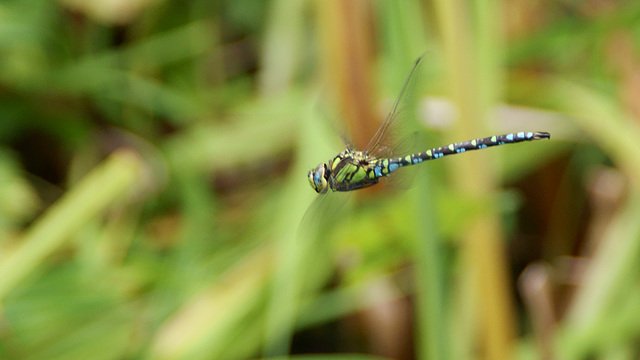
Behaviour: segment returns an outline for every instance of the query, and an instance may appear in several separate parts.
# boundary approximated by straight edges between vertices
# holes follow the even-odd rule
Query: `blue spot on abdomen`
[[[400,166],[398,165],[399,164],[393,163],[389,165],[389,172],[394,172],[392,171],[398,170],[396,169]]]

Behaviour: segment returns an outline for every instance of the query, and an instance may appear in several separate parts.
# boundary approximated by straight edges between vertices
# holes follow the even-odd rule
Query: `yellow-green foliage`
[[[635,1],[382,1],[302,0],[142,1],[5,0],[0,5],[0,359],[281,359],[292,352],[320,353],[298,359],[375,359],[379,356],[431,359],[637,358],[640,335],[640,101],[640,3]],[[341,134],[361,150],[387,112],[413,62],[424,53],[421,70],[392,135],[428,133],[430,141],[418,144],[419,152],[453,142],[517,131],[550,131],[551,140],[493,148],[427,162],[396,171],[390,178],[401,186],[380,185],[350,194],[317,195],[308,185],[306,172],[344,150]]]

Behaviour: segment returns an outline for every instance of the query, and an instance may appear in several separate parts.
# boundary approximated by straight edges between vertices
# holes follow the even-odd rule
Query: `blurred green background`
[[[142,0],[14,0],[0,2],[0,357],[4,359],[382,359],[640,359],[640,1],[557,1],[279,0],[178,1]],[[427,135],[419,150],[459,141],[515,131],[550,131],[552,140],[504,146],[445,158],[403,170],[409,186],[384,186],[331,197],[336,206],[317,199],[306,178],[307,171],[342,151],[341,132],[362,149],[384,118],[417,56],[425,57],[400,122],[404,131]]]

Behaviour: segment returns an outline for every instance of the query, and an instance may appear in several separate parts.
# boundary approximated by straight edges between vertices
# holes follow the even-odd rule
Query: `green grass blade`
[[[139,156],[127,151],[120,151],[115,153],[85,177],[46,212],[27,230],[20,240],[20,246],[0,263],[0,299],[4,298],[6,294],[39,265],[50,254],[58,248],[86,223],[90,221],[129,191],[134,188],[143,166]]]

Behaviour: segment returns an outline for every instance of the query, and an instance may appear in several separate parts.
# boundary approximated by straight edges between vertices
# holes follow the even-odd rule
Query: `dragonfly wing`
[[[396,158],[420,152],[424,150],[425,139],[427,137],[424,133],[416,131],[399,140],[393,149],[385,149],[384,158]],[[416,169],[398,169],[389,176],[387,177],[383,177],[381,182],[386,185],[390,186],[394,189],[401,190],[406,190],[412,187],[417,173]]]
[[[323,102],[317,106],[317,111],[322,119],[324,127],[328,128],[330,127],[332,131],[330,135],[334,136],[338,134],[345,148],[352,150],[356,149],[355,148],[349,136],[350,134],[342,123],[336,120],[339,118],[339,115],[333,111],[329,110],[333,107],[328,103]]]
[[[344,206],[349,203],[352,196],[352,192],[336,192],[329,190],[326,194],[318,195],[311,205],[304,214],[298,229],[298,238],[302,239],[310,237],[325,237],[332,228],[340,219],[345,217],[348,212],[348,206]]]
[[[389,129],[397,125],[397,121],[396,120],[401,112],[404,110],[405,104],[407,98],[408,90],[413,87],[415,81],[417,70],[421,63],[423,56],[420,56],[416,61],[413,67],[403,85],[398,96],[394,102],[391,109],[383,122],[374,135],[365,149],[364,152],[369,155],[375,156],[379,154],[380,150],[385,151],[385,147],[391,137],[397,134],[391,134],[395,132]]]

